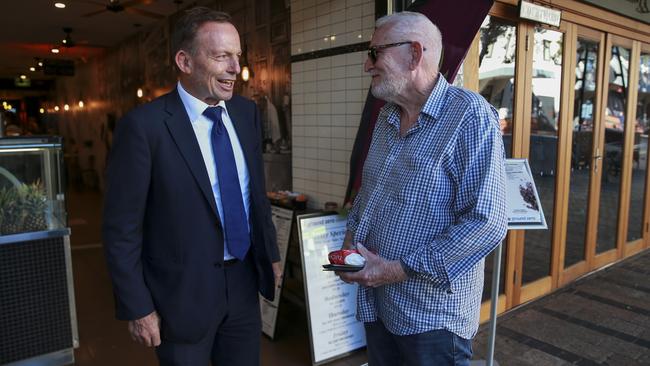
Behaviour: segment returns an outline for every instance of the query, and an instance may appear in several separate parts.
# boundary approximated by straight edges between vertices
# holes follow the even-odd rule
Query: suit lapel
[[[197,183],[217,218],[219,217],[213,193],[201,151],[199,147],[197,139],[177,90],[168,94],[166,100],[166,110],[169,115],[165,122],[176,145],[193,175]]]

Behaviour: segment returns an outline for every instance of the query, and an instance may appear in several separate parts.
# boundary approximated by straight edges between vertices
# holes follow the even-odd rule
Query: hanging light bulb
[[[65,111],[69,111],[70,108],[68,104],[64,104],[64,109]]]
[[[143,90],[142,88],[138,88],[136,92],[136,96],[139,98],[142,98],[143,96]]]
[[[243,66],[241,70],[241,76],[243,81],[246,82],[250,79],[250,70],[248,66]]]
[[[54,107],[54,110],[58,112],[60,109],[58,105]]]
[[[84,107],[84,103],[81,99],[78,103],[79,108],[83,108]]]

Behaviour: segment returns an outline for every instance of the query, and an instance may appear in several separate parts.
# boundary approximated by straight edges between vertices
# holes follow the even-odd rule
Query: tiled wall
[[[308,194],[311,208],[323,208],[324,202],[333,201],[342,204],[348,179],[350,155],[371,79],[362,70],[366,56],[364,51],[329,56],[323,51],[319,57],[292,63],[291,71],[292,77],[292,98],[293,190]],[[370,41],[374,26],[374,1],[362,0],[334,0],[326,1],[304,0],[292,0],[291,5],[291,44],[292,56]]]

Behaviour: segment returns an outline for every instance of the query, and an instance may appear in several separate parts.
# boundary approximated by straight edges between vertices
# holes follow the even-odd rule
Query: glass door
[[[647,209],[648,197],[648,135],[650,128],[650,45],[641,45],[638,62],[634,63],[637,71],[633,73],[639,76],[635,81],[636,86],[632,92],[636,107],[633,111],[634,115],[634,128],[629,134],[633,134],[631,145],[630,163],[631,167],[628,216],[627,226],[625,255],[631,255],[643,249],[646,245],[644,238],[648,230],[648,213]]]
[[[602,102],[601,95],[605,37],[603,33],[587,28],[575,26],[574,60],[572,72],[573,84],[570,91],[573,101],[572,121],[570,131],[570,161],[566,216],[566,224],[563,257],[560,261],[562,269],[559,281],[560,286],[589,271],[593,256],[593,250],[595,238],[595,215],[589,213],[597,206],[598,184],[600,180],[598,136],[600,129],[599,113]]]
[[[603,107],[600,130],[602,134],[598,148],[597,146],[598,159],[602,159],[602,169],[598,209],[598,220],[596,244],[595,268],[612,262],[622,255],[622,237],[620,229],[623,224],[621,213],[622,201],[624,153],[629,147],[625,137],[625,129],[629,121],[628,108],[630,79],[629,70],[632,51],[632,41],[614,36],[608,36],[605,57],[607,61],[604,76],[604,87],[602,91]]]
[[[523,245],[520,249],[521,267],[521,289],[518,302],[522,303],[549,292],[552,287],[552,272],[556,203],[556,186],[558,182],[558,156],[560,152],[559,133],[562,127],[561,110],[566,107],[562,105],[563,66],[566,61],[564,29],[559,30],[540,27],[531,27],[528,33],[529,44],[528,61],[527,96],[525,101],[531,104],[525,109],[524,124],[524,145],[522,153],[528,158],[538,191],[548,226],[548,230],[529,230],[525,232]]]

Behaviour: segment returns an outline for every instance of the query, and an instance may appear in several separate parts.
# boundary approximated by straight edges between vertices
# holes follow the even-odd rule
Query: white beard
[[[389,102],[394,102],[398,96],[403,94],[406,88],[408,82],[407,77],[402,75],[400,68],[392,57],[387,57],[383,60],[385,65],[385,74],[381,76],[384,79],[375,85],[372,85],[371,90],[372,95],[377,98]]]

